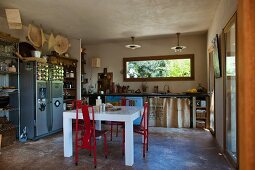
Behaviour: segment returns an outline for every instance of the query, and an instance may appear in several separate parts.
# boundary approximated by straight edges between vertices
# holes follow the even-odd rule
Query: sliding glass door
[[[224,73],[225,103],[225,137],[225,148],[227,153],[232,159],[235,163],[237,160],[237,113],[236,102],[237,98],[236,93],[237,95],[236,81],[237,83],[236,65],[237,65],[236,61],[237,56],[236,55],[236,16],[234,16],[227,25],[224,30],[225,46],[225,68]]]

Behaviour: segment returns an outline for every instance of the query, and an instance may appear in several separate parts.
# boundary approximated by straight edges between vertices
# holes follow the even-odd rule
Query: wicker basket
[[[205,128],[205,124],[206,126],[205,121],[196,121],[196,127],[199,128]]]
[[[13,143],[16,139],[16,127],[8,121],[6,117],[0,117],[0,133],[2,136],[1,143],[1,147],[7,146],[13,144]]]

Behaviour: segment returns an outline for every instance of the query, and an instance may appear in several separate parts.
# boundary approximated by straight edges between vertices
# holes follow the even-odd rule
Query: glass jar
[[[70,77],[70,74],[67,70],[66,73],[66,77]]]
[[[70,73],[70,77],[73,78],[74,78],[74,72],[72,70]]]

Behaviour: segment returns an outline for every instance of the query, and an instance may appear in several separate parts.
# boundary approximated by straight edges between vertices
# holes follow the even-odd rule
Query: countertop
[[[99,96],[124,96],[141,97],[202,97],[209,96],[209,94],[207,93],[118,93],[104,94],[95,93],[91,94],[83,94],[82,97]]]

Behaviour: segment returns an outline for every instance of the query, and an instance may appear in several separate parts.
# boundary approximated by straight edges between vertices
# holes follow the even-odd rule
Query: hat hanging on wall
[[[176,33],[177,35],[177,46],[172,47],[171,49],[176,51],[174,52],[180,52],[187,47],[185,46],[180,46],[179,43],[179,39],[180,33]]]
[[[55,45],[55,38],[53,34],[54,33],[51,33],[48,40],[48,50],[51,50]]]
[[[69,47],[69,42],[67,38],[60,35],[57,35],[55,38],[54,49],[57,53],[61,55],[62,54],[66,52],[67,52],[67,51]]]
[[[40,28],[32,24],[29,24],[28,29],[28,39],[33,46],[37,48],[41,47],[42,45],[42,33]]]
[[[141,48],[141,45],[135,44],[134,42],[134,38],[136,37],[131,37],[132,43],[124,46],[127,48],[129,48],[135,50],[133,49]]]

